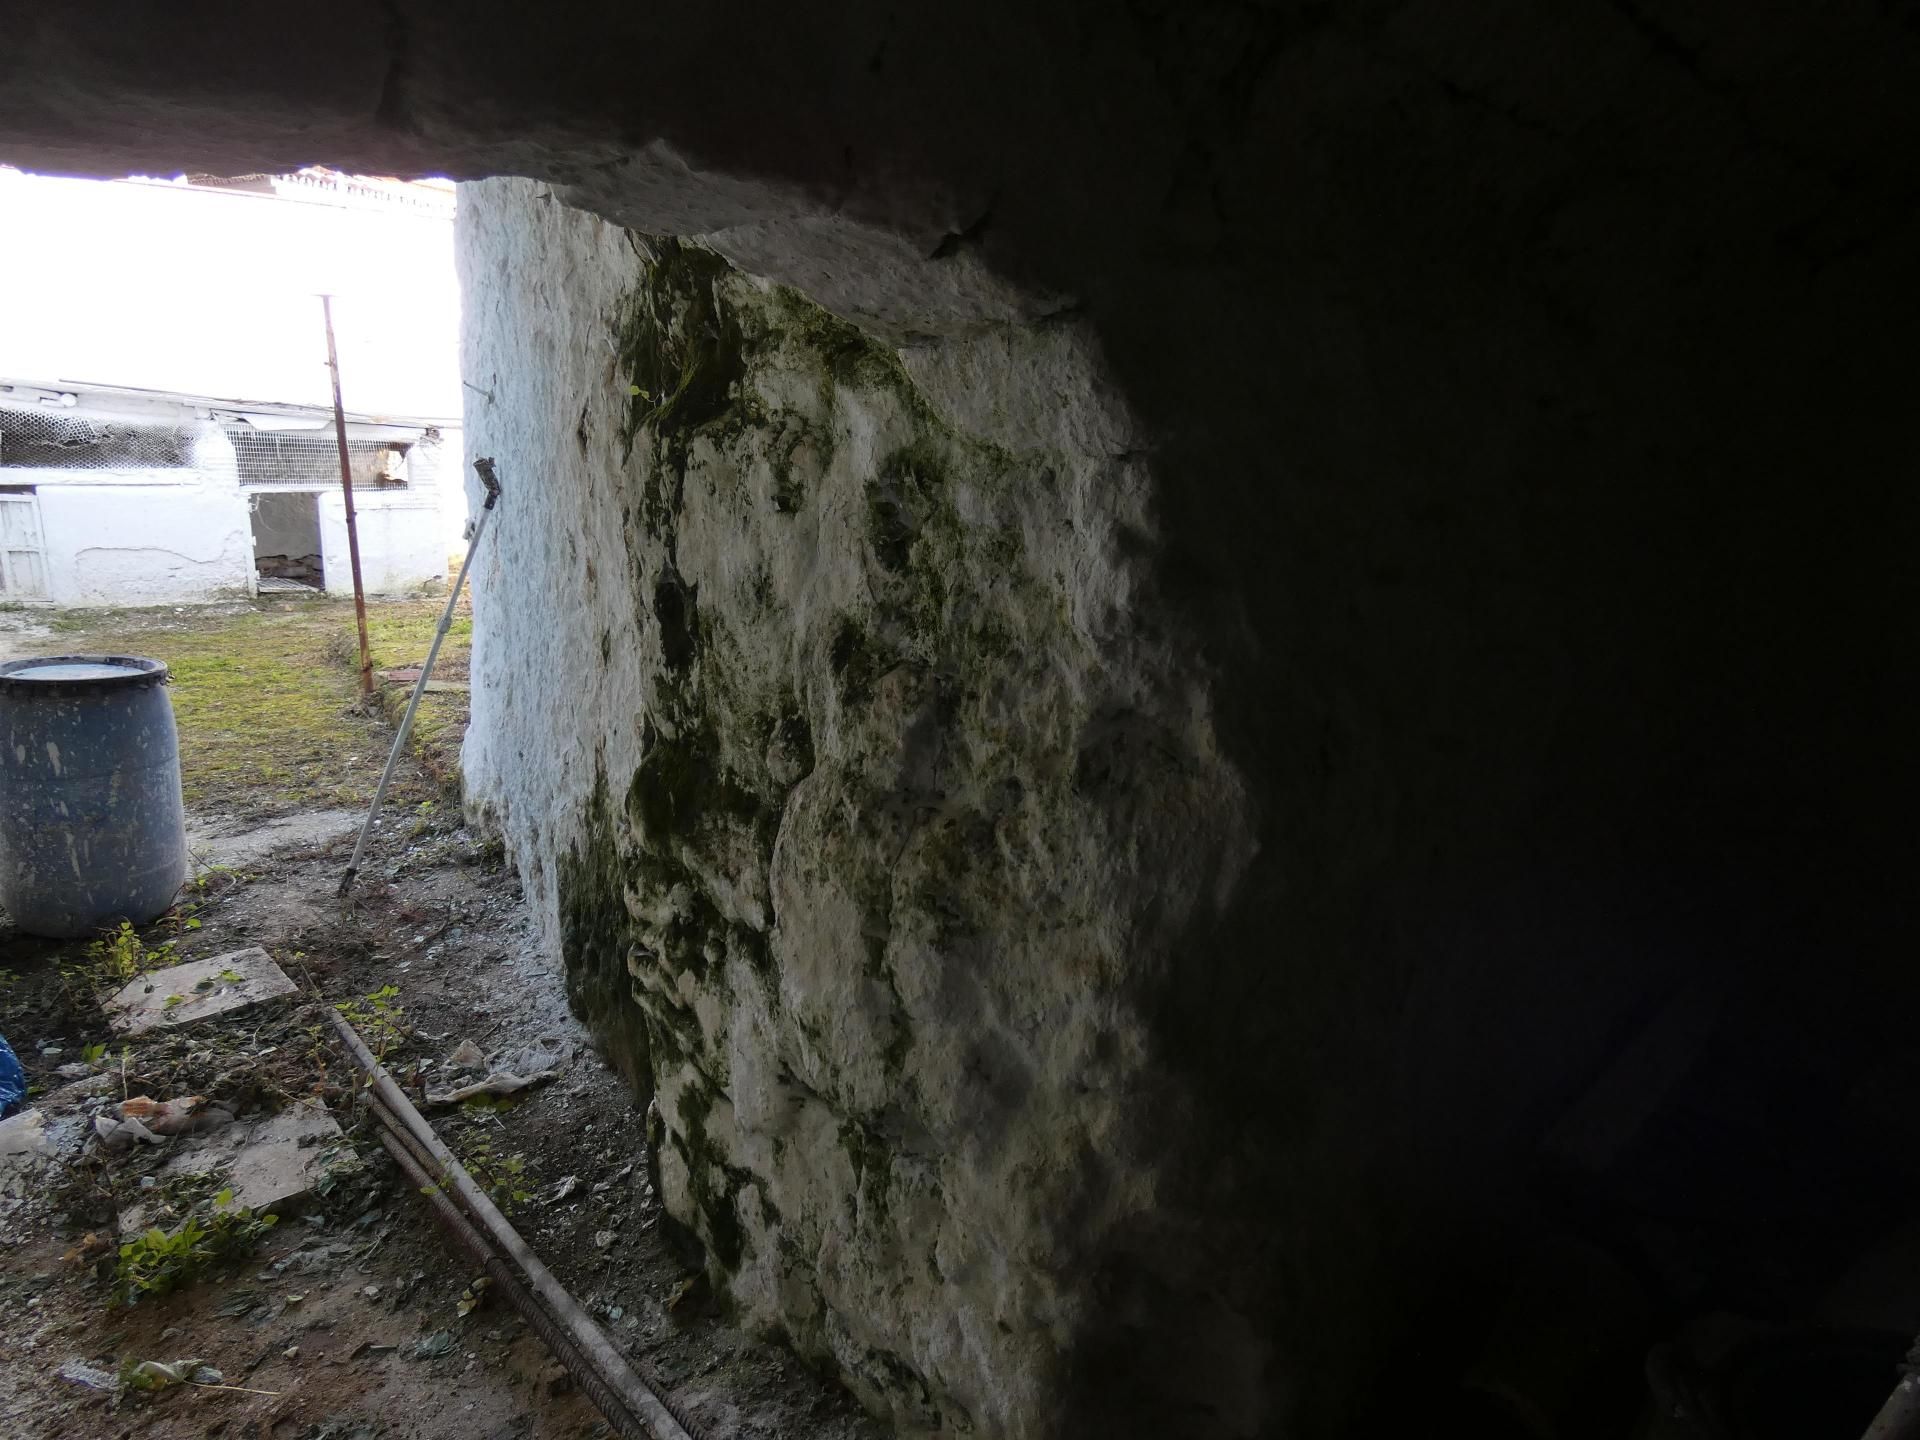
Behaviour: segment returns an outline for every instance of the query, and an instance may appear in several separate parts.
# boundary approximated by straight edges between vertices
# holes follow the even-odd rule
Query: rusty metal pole
[[[360,686],[363,697],[373,694],[373,679],[350,462],[336,345],[331,315],[331,295],[322,294],[335,423],[358,635],[360,666]]]

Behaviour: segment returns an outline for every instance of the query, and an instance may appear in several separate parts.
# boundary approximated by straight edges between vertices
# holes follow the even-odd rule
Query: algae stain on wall
[[[1073,1274],[1094,1264],[1107,1232],[1152,1204],[1154,1182],[1134,1105],[1166,948],[1220,871],[1219,816],[1231,810],[1177,637],[1131,624],[1145,592],[1136,460],[1034,449],[1015,453],[954,427],[892,352],[793,292],[741,275],[695,243],[597,232],[558,220],[544,242],[582,268],[547,302],[566,314],[582,351],[547,370],[600,388],[540,394],[581,470],[525,537],[589,576],[587,600],[561,595],[545,651],[598,668],[605,687],[544,717],[552,750],[587,771],[564,806],[526,786],[508,792],[547,881],[570,999],[640,1096],[658,1104],[658,1175],[666,1205],[741,1318],[832,1362],[868,1402],[914,1432],[1009,1434],[1012,1418],[1042,1413],[1080,1321]]]

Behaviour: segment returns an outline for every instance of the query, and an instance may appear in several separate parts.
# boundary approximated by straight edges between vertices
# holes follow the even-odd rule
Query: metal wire
[[[0,407],[0,468],[63,469],[137,469],[180,468],[190,463],[191,430],[179,425],[160,422],[145,424],[100,420],[42,408]]]
[[[265,431],[234,425],[226,430],[234,448],[240,482],[244,487],[289,484],[333,486],[339,484],[339,454],[333,430]],[[381,465],[382,453],[399,447],[387,441],[349,440],[348,447],[354,485],[389,486],[400,483],[384,478]]]

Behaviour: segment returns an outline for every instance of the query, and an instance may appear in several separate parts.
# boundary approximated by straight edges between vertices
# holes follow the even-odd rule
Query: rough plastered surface
[[[914,1430],[1034,1435],[1093,1303],[1083,1279],[1116,1234],[1152,1210],[1176,1088],[1154,1070],[1147,1020],[1179,934],[1230,889],[1250,847],[1240,786],[1211,735],[1205,680],[1150,589],[1154,516],[1119,410],[1043,336],[918,367],[923,378],[985,377],[952,393],[959,429],[893,355],[793,293],[737,274],[708,250],[631,237],[601,220],[535,199],[532,184],[495,181],[463,191],[461,260],[469,281],[468,358],[494,399],[471,420],[475,452],[494,455],[508,491],[477,573],[474,723],[463,762],[472,801],[504,826],[577,1001],[660,1104],[664,1193],[746,1318],[833,1359],[865,1395]]]

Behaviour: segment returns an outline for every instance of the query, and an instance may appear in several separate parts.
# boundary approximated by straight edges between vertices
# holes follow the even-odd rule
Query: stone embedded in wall
[[[1086,1282],[1118,1234],[1152,1211],[1177,1085],[1153,1069],[1149,1028],[1178,936],[1225,891],[1248,849],[1244,799],[1209,735],[1204,679],[1152,592],[1149,492],[1135,457],[1055,444],[1006,448],[953,425],[940,402],[973,403],[917,385],[895,354],[791,291],[743,276],[701,246],[636,236],[532,200],[525,184],[493,182],[464,192],[463,259],[475,302],[469,354],[494,369],[500,402],[470,423],[505,474],[544,465],[541,499],[506,513],[476,596],[493,621],[477,638],[470,797],[500,820],[560,945],[573,1001],[664,1119],[659,1166],[666,1199],[745,1318],[832,1359],[866,1398],[915,1431],[1038,1434],[1090,1315]],[[1047,396],[1005,388],[995,437],[1077,434]],[[568,655],[579,705],[530,714],[506,700],[551,684],[541,656]],[[552,582],[519,562],[529,547],[564,560],[576,602],[558,612],[528,589]],[[549,343],[513,339],[533,306],[548,320]],[[1111,435],[1111,415],[1093,413],[1083,433]],[[559,631],[536,650],[522,625]]]

